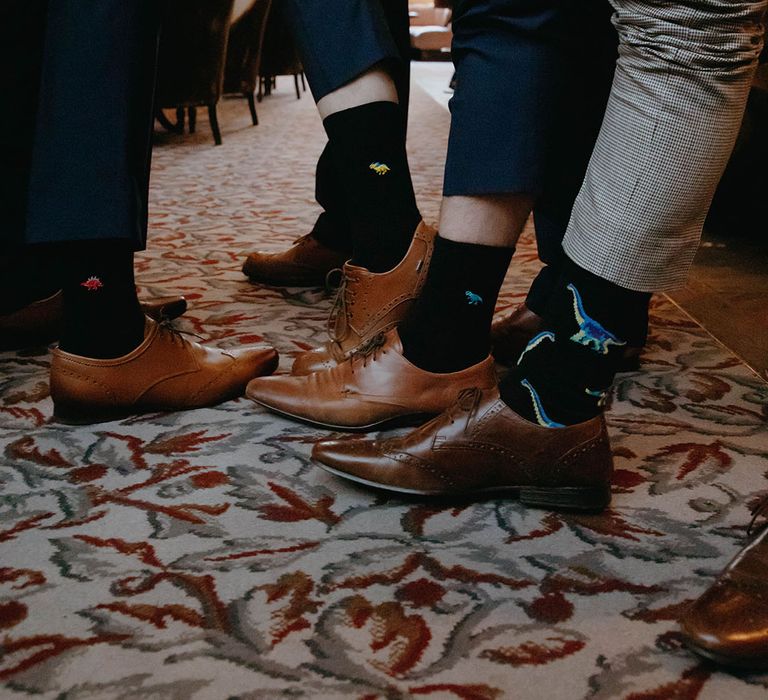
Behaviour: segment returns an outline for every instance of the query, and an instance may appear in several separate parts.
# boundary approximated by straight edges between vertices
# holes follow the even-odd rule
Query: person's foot
[[[310,233],[296,240],[292,246],[286,250],[279,253],[253,252],[248,255],[241,269],[251,282],[282,286],[323,286],[327,276],[334,269],[341,268],[350,257],[347,252],[334,250],[324,245]]]
[[[382,440],[351,438],[321,440],[314,446],[312,457],[326,470],[338,476],[388,491],[428,496],[472,497],[498,493],[516,493],[524,504],[541,508],[597,511],[609,506],[613,464],[605,423],[602,415],[578,425],[554,429],[541,427],[521,418],[500,400],[497,389],[465,389],[451,407],[433,420],[405,436]]]
[[[698,655],[722,665],[739,669],[760,671],[768,670],[768,526],[766,526],[731,562],[710,588],[685,611],[680,622],[687,646]],[[768,513],[768,498],[756,510]]]
[[[389,424],[416,424],[443,411],[466,388],[478,386],[485,388],[495,386],[496,380],[493,361],[490,357],[478,364],[459,372],[436,374],[424,371],[410,363],[402,354],[402,347],[396,328],[376,336],[366,346],[341,363],[329,369],[303,376],[278,376],[252,380],[247,386],[246,396],[269,409],[287,416],[332,429],[348,429],[365,430]]]
[[[510,314],[494,321],[491,330],[491,337],[492,353],[497,362],[506,365],[515,365],[529,341],[543,329],[543,318],[529,309],[523,301]],[[640,367],[640,358],[643,348],[639,347],[628,346],[623,351],[623,357],[617,371],[622,372],[637,371]]]
[[[272,347],[262,346],[224,350],[209,348],[188,340],[171,327],[146,318],[144,342],[125,356],[113,359],[92,359],[53,349],[50,382],[55,418],[63,422],[81,424],[107,421],[133,414],[150,411],[183,410],[212,405],[240,396],[249,380],[274,371],[278,363],[278,354]]]
[[[9,314],[0,316],[0,351],[17,349],[50,343],[60,337],[63,324],[63,294],[58,291],[49,297],[29,304]],[[186,299],[182,296],[168,296],[142,301],[141,306],[145,314],[157,321],[172,320],[184,314],[187,308]]]
[[[411,244],[403,260],[394,269],[384,273],[372,273],[365,269],[348,263],[344,265],[342,283],[329,320],[330,338],[324,345],[297,356],[292,367],[292,375],[305,375],[333,367],[343,361],[377,335],[394,327],[402,320],[423,286],[433,249],[436,230],[422,221],[416,230]]]

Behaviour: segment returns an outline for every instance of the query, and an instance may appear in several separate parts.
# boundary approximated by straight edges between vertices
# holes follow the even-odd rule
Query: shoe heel
[[[610,504],[611,498],[610,486],[587,487],[524,487],[520,489],[519,499],[521,503],[533,507],[557,510],[602,511]]]
[[[58,402],[60,403],[54,403],[53,421],[69,425],[87,425],[122,420],[132,414],[124,409],[100,408],[85,408],[81,405]]]

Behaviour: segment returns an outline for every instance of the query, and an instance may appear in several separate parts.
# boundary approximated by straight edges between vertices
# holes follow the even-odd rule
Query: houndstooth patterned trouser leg
[[[615,9],[614,22],[620,37],[619,59],[608,107],[581,191],[576,201],[563,245],[567,255],[584,269],[626,288],[650,292],[670,289],[683,284],[699,243],[703,223],[716,188],[734,145],[763,40],[763,18],[768,0],[610,0]]]

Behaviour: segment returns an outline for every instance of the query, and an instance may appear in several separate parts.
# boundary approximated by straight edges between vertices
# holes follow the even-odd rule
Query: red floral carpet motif
[[[243,399],[200,411],[148,415],[96,426],[70,427],[50,422],[46,348],[0,355],[0,680],[3,698],[354,698],[372,700],[413,697],[479,700],[502,698],[681,700],[767,697],[768,676],[727,675],[700,664],[682,646],[674,619],[703,590],[743,543],[750,502],[768,490],[767,386],[664,298],[656,300],[642,372],[620,376],[612,396],[609,422],[617,468],[612,509],[603,515],[565,515],[525,509],[513,500],[443,503],[395,499],[336,480],[310,463],[311,444],[322,432],[272,416]],[[293,354],[321,340],[330,303],[322,291],[251,286],[238,271],[244,252],[260,246],[277,250],[308,230],[317,212],[312,199],[314,164],[324,142],[311,102],[282,90],[261,106],[261,126],[253,128],[241,100],[223,104],[224,145],[214,149],[204,125],[194,138],[159,136],[153,179],[150,248],[138,264],[141,293],[184,292],[192,307],[179,325],[224,348],[263,339],[278,346],[286,369]],[[413,175],[426,218],[437,218],[448,115],[417,89],[412,114]],[[520,299],[538,266],[530,231],[519,248],[500,305],[505,309]]]

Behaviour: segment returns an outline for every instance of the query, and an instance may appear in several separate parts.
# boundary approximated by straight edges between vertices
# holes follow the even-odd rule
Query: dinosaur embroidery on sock
[[[482,297],[475,293],[471,291],[465,291],[465,295],[467,299],[468,304],[473,306],[480,305],[483,303]]]
[[[530,393],[533,404],[534,411],[539,425],[551,428],[560,428],[565,427],[564,425],[556,422],[549,418],[544,409],[540,398],[534,388],[526,378],[520,382]]]
[[[518,359],[517,364],[519,365],[526,354],[537,347],[546,340],[554,342],[556,338],[554,333],[550,331],[545,331],[536,335],[530,340]]]
[[[89,291],[97,291],[105,286],[100,279],[95,276],[91,276],[85,281],[79,285],[83,287]]]
[[[574,341],[604,355],[608,354],[610,346],[623,346],[627,344],[611,333],[595,320],[586,314],[580,294],[573,284],[569,284],[566,288],[572,292],[575,318],[579,326],[580,330],[569,339]]]
[[[374,162],[369,165],[369,169],[373,171],[378,175],[382,176],[387,174],[392,169],[388,165],[378,162]]]
[[[592,397],[597,398],[598,406],[603,407],[607,398],[607,391],[593,390],[586,388],[585,393]]]

